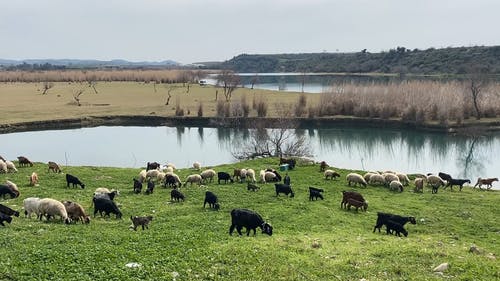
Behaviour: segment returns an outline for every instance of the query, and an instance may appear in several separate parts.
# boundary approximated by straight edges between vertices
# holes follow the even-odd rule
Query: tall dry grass
[[[400,83],[396,82],[387,84],[374,83],[370,84],[346,84],[332,87],[329,91],[321,94],[318,105],[309,107],[309,116],[324,116],[343,115],[373,118],[400,118],[406,121],[420,123],[427,121],[436,121],[441,123],[452,122],[460,123],[465,119],[475,116],[471,95],[467,81],[451,81],[447,82],[431,81],[407,81]],[[479,103],[482,113],[482,117],[495,117],[500,116],[500,84],[496,82],[490,84],[482,90],[481,97]]]
[[[184,70],[165,70],[143,69],[128,70],[114,69],[112,70],[70,70],[36,71],[0,71],[0,82],[43,82],[47,81],[56,82],[74,82],[97,81],[127,81],[144,82],[167,83],[181,83],[193,81],[197,81],[205,76],[206,72],[202,71]]]

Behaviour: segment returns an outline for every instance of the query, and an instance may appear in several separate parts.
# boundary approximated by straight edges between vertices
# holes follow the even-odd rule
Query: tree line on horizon
[[[403,74],[407,73],[416,74],[465,74],[470,73],[470,67],[480,67],[482,73],[495,74],[500,74],[500,46],[476,46],[472,47],[451,47],[438,49],[432,48],[424,50],[415,49],[411,50],[404,47],[398,47],[385,52],[371,53],[364,49],[359,52],[347,53],[310,53],[288,54],[242,54],[212,67],[231,70],[238,72],[260,73],[265,72],[295,72],[299,73],[314,72],[349,73],[398,73]]]

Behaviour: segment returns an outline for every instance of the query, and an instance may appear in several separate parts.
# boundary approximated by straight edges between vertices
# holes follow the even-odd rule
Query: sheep
[[[171,167],[165,167],[167,168],[163,171],[166,173],[173,173],[174,169]]]
[[[393,173],[383,173],[382,176],[384,177],[385,183],[388,187],[392,181],[399,181],[399,177],[395,174]]]
[[[219,205],[217,196],[213,193],[209,191],[206,191],[205,196],[204,202],[203,204],[203,208],[205,208],[207,202],[209,205],[209,207],[215,209],[213,210],[218,210],[220,209],[220,205]]]
[[[159,172],[157,176],[157,182],[161,183],[165,181],[165,178],[167,174],[164,172]]]
[[[382,175],[378,174],[372,174],[370,177],[369,182],[371,185],[375,185],[377,184],[381,185],[385,185],[385,179]]]
[[[48,163],[48,172],[53,171],[55,173],[61,173],[61,170],[58,164],[54,162],[50,161]]]
[[[224,172],[219,172],[217,173],[218,179],[218,183],[219,185],[222,179],[227,185],[227,182],[229,179],[230,183],[233,183],[234,181],[230,175],[228,173]]]
[[[27,166],[33,167],[33,162],[31,161],[27,158],[23,156],[18,156],[20,157],[17,157],[19,164],[20,167]]]
[[[443,189],[444,189],[449,186],[452,191],[453,184],[454,185],[458,185],[460,189],[461,192],[463,187],[463,186],[465,183],[469,183],[470,185],[471,181],[468,179],[453,179],[453,178],[449,180],[447,184]]]
[[[401,183],[406,186],[409,185],[410,181],[407,175],[403,173],[396,173],[396,175]]]
[[[278,180],[276,174],[272,172],[266,171],[264,177],[264,182],[278,182]]]
[[[254,184],[250,183],[248,183],[247,186],[247,190],[250,191],[250,190],[255,191],[260,189],[260,187]]]
[[[229,233],[231,236],[235,228],[240,236],[243,235],[241,231],[244,226],[247,231],[247,236],[249,236],[251,230],[253,230],[255,236],[257,227],[261,228],[262,232],[267,234],[267,235],[271,236],[273,231],[273,227],[269,223],[265,222],[261,216],[257,213],[251,210],[245,209],[233,209],[231,212],[231,225],[229,231]]]
[[[248,180],[251,181],[253,183],[257,182],[256,181],[255,172],[253,169],[247,169],[247,173],[246,174],[247,178],[247,182]]]
[[[406,237],[408,236],[408,232],[404,229],[403,225],[399,223],[392,220],[387,220],[385,224],[386,224],[386,234],[389,234],[393,232],[391,231],[395,231],[395,233],[397,236],[401,236],[400,233],[404,233],[402,234]]]
[[[154,170],[150,170],[146,172],[146,176],[145,178],[146,180],[151,179],[158,179],[158,177],[160,173],[161,172],[155,169]],[[142,180],[141,182],[143,182]]]
[[[364,174],[363,177],[368,184],[370,181],[370,177],[376,173],[370,172],[368,172]]]
[[[260,170],[259,175],[259,182],[263,183],[267,182],[265,180],[265,175],[266,171],[264,170]]]
[[[416,178],[414,181],[415,185],[414,192],[418,193],[422,193],[423,191],[424,179],[422,178]]]
[[[39,204],[41,199],[37,197],[30,197],[25,199],[24,198],[23,203],[25,216],[31,218],[31,214],[34,213],[39,217]]]
[[[198,162],[194,162],[193,165],[193,169],[198,170],[202,169],[201,168],[201,164]]]
[[[389,186],[390,190],[395,191],[397,191],[402,192],[403,190],[403,186],[401,182],[398,181],[400,180],[394,180],[390,182]]]
[[[39,218],[41,221],[43,217],[45,214],[47,221],[52,217],[59,216],[64,223],[68,224],[72,221],[71,220],[68,216],[65,206],[60,201],[50,198],[44,198],[39,201],[38,208],[38,212]]]
[[[199,175],[202,177],[203,182],[207,182],[208,179],[210,183],[211,182],[212,182],[214,177],[216,176],[216,172],[212,169],[208,169],[204,171]]]
[[[0,212],[5,214],[9,216],[14,216],[19,217],[19,212],[12,209],[7,206],[0,204]]]
[[[135,232],[137,228],[140,225],[142,228],[142,230],[147,229],[149,224],[153,219],[153,217],[151,216],[140,216],[142,217],[136,216],[131,216],[130,218],[133,224],[132,227]]]
[[[147,194],[148,195],[153,193],[155,185],[154,182],[153,182],[150,180],[148,180],[147,184],[147,188],[145,192],[145,194]]]
[[[292,198],[294,197],[294,193],[290,185],[283,184],[279,183],[276,183],[275,186],[276,196],[279,196],[279,193],[283,193],[287,196],[290,194],[291,199]]]
[[[193,183],[198,183],[196,184],[200,185],[202,181],[202,177],[198,174],[192,174],[187,177],[185,182],[184,185],[186,187],[189,182],[191,187]]]
[[[133,192],[137,194],[141,192],[142,188],[142,182],[140,180],[133,178]]]
[[[181,201],[179,200],[185,201],[185,197],[184,194],[183,194],[176,188],[171,191],[171,201]]]
[[[246,178],[247,169],[240,169],[236,168],[234,169],[233,170],[233,180],[237,180],[241,182]]]
[[[349,187],[353,182],[355,187],[358,184],[363,185],[365,188],[367,185],[367,184],[363,177],[360,175],[356,173],[351,173],[346,176],[346,179],[348,182]]]
[[[359,201],[352,198],[347,198],[347,209],[350,210],[351,206],[357,207],[356,208],[356,210],[357,212],[360,207],[363,211],[367,212],[366,211],[368,207],[368,203],[364,201]]]
[[[180,179],[178,176],[178,175],[171,173],[173,174],[168,174],[167,172],[164,183],[164,187],[165,187],[169,186],[174,188],[179,187],[181,187],[182,184]]]
[[[16,168],[14,163],[10,161],[5,161],[5,163],[7,167],[8,172],[18,173],[16,172],[18,172],[17,168]]]
[[[493,188],[492,187],[492,183],[499,180],[497,179],[499,178],[488,178],[482,179],[484,178],[478,178],[477,182],[474,186],[473,188],[476,188],[474,187],[478,186],[480,190],[482,187],[482,185],[487,185],[487,189]]]
[[[320,193],[325,191],[322,189],[317,188],[313,187],[309,187],[309,200],[312,201],[315,199],[316,200],[318,200],[318,198],[321,198],[322,201],[324,199],[322,194]]]
[[[325,161],[321,161],[320,164],[320,172],[324,172],[329,166]]]
[[[85,212],[84,208],[79,204],[75,202],[69,201],[64,201],[62,202],[66,209],[69,218],[76,223],[76,222],[81,220],[82,224],[85,223],[87,224],[90,223],[90,218]]]
[[[427,178],[427,182],[432,188],[432,192],[433,194],[437,193],[439,187],[441,186],[445,186],[446,182],[443,180],[438,176],[433,175],[429,175]]]
[[[332,179],[336,179],[337,177],[341,177],[339,176],[341,175],[333,170],[332,170],[329,169],[324,171],[325,180],[328,180],[328,178]]]
[[[147,176],[147,171],[145,170],[141,170],[139,173],[138,177],[138,181],[142,184],[145,180]]]
[[[380,229],[384,224],[387,225],[387,221],[391,220],[392,221],[397,223],[403,226],[408,222],[412,224],[416,224],[416,220],[415,217],[411,216],[404,217],[404,216],[397,215],[388,213],[377,212],[377,219],[376,224],[374,227],[373,231],[374,233],[376,229],[378,229],[380,234]]]
[[[29,178],[29,184],[30,186],[34,186],[38,185],[39,180],[38,176],[36,172],[33,172]]]
[[[171,163],[167,163],[166,167],[167,165],[167,169],[168,167],[172,168],[173,171],[176,170],[176,166],[175,165]]]
[[[100,187],[98,188],[96,188],[95,192],[94,190],[94,195],[99,194],[105,193],[109,193],[111,192],[108,188]]]
[[[240,169],[239,179],[240,183],[244,183],[242,182],[246,181],[247,174],[247,170],[245,169]]]
[[[161,165],[159,163],[155,162],[147,162],[146,169],[146,171],[153,170],[159,170],[159,169]]]
[[[274,169],[272,169],[268,168],[267,170],[266,168],[266,172],[270,172],[274,173],[276,177],[275,181],[280,182],[282,179],[281,175]]]
[[[8,171],[6,163],[2,160],[0,160],[0,172],[5,173],[9,172]]]
[[[341,204],[341,208],[347,208],[348,200],[349,198],[354,199],[360,202],[364,202],[366,201],[360,193],[353,191],[342,191],[342,196],[343,196]]]
[[[105,213],[104,217],[107,217],[106,216],[110,217],[110,213],[111,213],[115,214],[117,219],[121,219],[122,215],[121,211],[120,211],[115,202],[109,199],[105,198],[93,198],[94,208],[94,217],[96,216],[97,212],[99,212],[102,218],[102,213],[104,212]]]
[[[4,222],[6,221],[7,222],[10,224],[12,220],[12,217],[8,215],[1,212],[0,213],[0,225],[5,226]]]
[[[0,160],[5,162],[6,161],[5,158],[4,159],[1,155],[0,158]]]
[[[81,189],[83,189],[85,188],[85,184],[84,184],[76,177],[72,175],[68,174],[66,174],[66,178],[67,186],[68,188],[70,184],[71,183],[73,187],[76,187],[76,185],[80,185]]]

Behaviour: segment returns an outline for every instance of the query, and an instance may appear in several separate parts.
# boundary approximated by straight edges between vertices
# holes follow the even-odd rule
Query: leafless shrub
[[[176,99],[175,116],[184,116],[184,109],[181,108],[180,103],[180,99],[178,98]]]
[[[225,114],[224,113],[225,103],[227,102],[222,101],[218,101],[216,105],[216,116],[220,118],[224,117]]]
[[[248,117],[250,112],[250,107],[247,102],[246,97],[246,95],[243,95],[241,98],[241,105],[243,112],[243,117]]]
[[[243,110],[242,106],[240,102],[233,102],[230,107],[231,107],[231,115],[235,117],[242,117],[243,115]]]
[[[306,95],[305,94],[301,94],[297,103],[295,106],[295,115],[296,117],[300,117],[304,115],[306,113],[307,99]]]
[[[256,106],[257,116],[260,117],[266,117],[267,115],[268,106],[266,102],[261,98],[257,101]]]
[[[202,117],[203,115],[203,105],[200,101],[198,105],[198,110],[197,115],[198,117]]]

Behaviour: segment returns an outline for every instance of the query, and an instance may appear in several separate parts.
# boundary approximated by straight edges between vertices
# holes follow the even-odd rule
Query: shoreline
[[[220,127],[229,128],[251,128],[262,127],[271,128],[282,127],[284,123],[291,128],[345,128],[349,127],[370,128],[384,128],[404,130],[418,130],[424,132],[431,132],[455,134],[479,133],[500,131],[500,121],[455,125],[425,124],[418,125],[413,123],[390,119],[374,119],[343,116],[335,117],[305,118],[284,118],[266,117],[262,118],[256,117],[228,117],[224,118],[214,117],[183,117],[140,115],[111,115],[107,116],[90,116],[78,118],[59,119],[34,121],[0,124],[0,134],[34,131],[74,129],[91,127],[108,126],[138,126],[199,127],[216,128]]]

